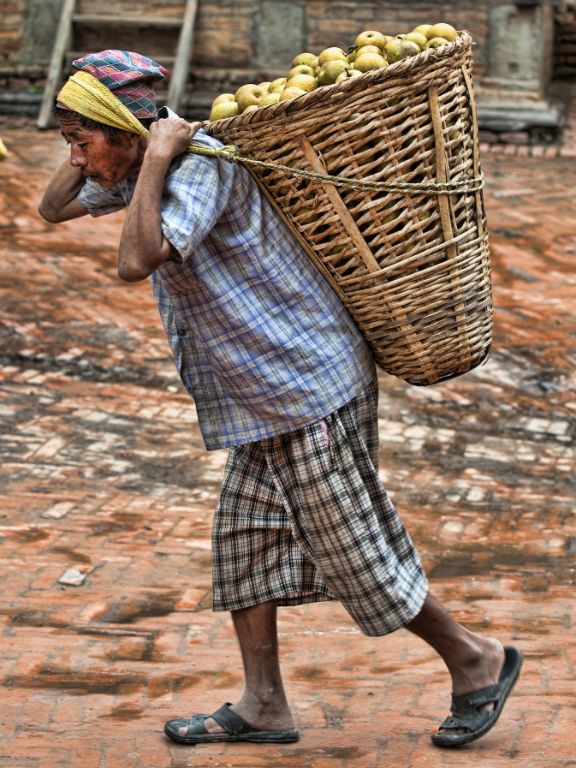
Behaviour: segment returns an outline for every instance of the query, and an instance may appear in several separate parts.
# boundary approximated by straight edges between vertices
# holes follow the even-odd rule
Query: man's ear
[[[147,144],[147,136],[137,134],[129,133],[128,136],[129,136],[128,140],[127,149],[135,149],[139,152],[143,154],[146,150]]]

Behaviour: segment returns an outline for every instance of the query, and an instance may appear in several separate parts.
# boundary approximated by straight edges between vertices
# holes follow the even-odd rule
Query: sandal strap
[[[242,718],[230,709],[231,703],[228,702],[224,704],[215,712],[210,717],[223,727],[228,734],[235,736],[239,736],[253,730],[249,724]]]
[[[496,704],[500,699],[502,695],[501,685],[494,684],[469,693],[456,696],[452,696],[451,712],[457,716],[463,716],[475,714],[484,706],[488,704]]]

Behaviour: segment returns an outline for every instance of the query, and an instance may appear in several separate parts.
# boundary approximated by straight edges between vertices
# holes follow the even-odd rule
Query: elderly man
[[[239,700],[208,715],[168,720],[164,729],[169,738],[187,744],[218,741],[293,742],[299,738],[284,691],[279,662],[276,623],[277,606],[338,599],[365,635],[380,636],[404,627],[431,645],[446,663],[452,683],[452,714],[431,737],[436,746],[456,746],[477,739],[493,727],[519,674],[523,654],[493,639],[480,637],[459,625],[431,595],[416,551],[378,477],[377,385],[373,359],[364,341],[337,298],[243,168],[216,156],[220,144],[195,125],[178,118],[157,119],[153,83],[167,73],[147,57],[124,51],[104,51],[73,62],[77,70],[60,92],[56,112],[62,134],[70,146],[70,160],[57,170],[41,201],[40,213],[47,221],[58,222],[89,214],[96,216],[127,208],[118,254],[118,273],[125,282],[149,277],[175,362],[185,387],[193,396],[207,449],[230,448],[213,527],[213,608],[231,612],[244,663],[245,689]]]

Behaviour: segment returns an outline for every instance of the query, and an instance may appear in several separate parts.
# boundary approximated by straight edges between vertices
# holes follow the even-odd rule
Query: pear
[[[404,40],[416,43],[422,51],[426,47],[428,40],[426,36],[422,33],[413,31],[405,35]]]
[[[322,67],[326,62],[333,60],[339,60],[348,61],[346,54],[341,48],[337,47],[329,47],[320,52],[318,56],[318,65]]]
[[[378,46],[374,45],[367,45],[356,48],[356,58],[366,53],[374,53],[380,55],[382,54],[382,50]]]
[[[317,78],[318,84],[323,86],[335,83],[338,76],[352,67],[347,61],[344,61],[336,59],[334,60],[327,61],[318,74]]]
[[[410,56],[413,56],[420,53],[421,49],[416,43],[397,37],[395,37],[387,43],[385,50],[386,57],[390,63],[394,63]]]
[[[303,95],[308,92],[298,87],[293,86],[285,88],[281,93],[280,96],[280,101],[288,100]]]
[[[422,34],[426,36],[427,35],[427,31],[431,28],[432,25],[428,24],[423,24],[416,26],[412,31],[412,32]]]
[[[335,82],[338,83],[357,77],[363,74],[362,72],[356,69],[350,69],[343,72],[337,77]]]
[[[378,31],[368,30],[361,33],[356,37],[355,44],[358,48],[367,45],[374,45],[381,49],[385,47],[388,38],[389,37]]]
[[[297,65],[291,68],[287,76],[287,80],[299,74],[303,74],[313,76],[315,75],[315,68],[308,65],[302,65]]]
[[[258,104],[258,108],[267,107],[265,106],[270,106],[279,102],[280,100],[280,92],[275,92],[273,93],[269,93],[264,96],[259,100]]]
[[[318,87],[318,80],[314,76],[306,74],[298,74],[293,77],[288,79],[286,83],[286,88],[296,87],[308,92],[313,90]]]
[[[212,107],[222,102],[235,101],[235,95],[232,93],[224,93],[217,96],[212,103]]]
[[[389,63],[382,55],[373,53],[367,53],[357,57],[354,63],[354,68],[363,73],[374,69],[386,67]]]
[[[225,100],[213,105],[210,112],[209,119],[211,121],[219,120],[237,116],[239,113],[239,104],[234,100]]]
[[[304,52],[297,55],[293,60],[290,67],[294,67],[300,65],[306,65],[315,68],[318,64],[318,57],[314,54],[308,52]]]
[[[439,48],[449,44],[448,40],[442,37],[436,37],[429,40],[426,45],[426,48]]]
[[[437,37],[441,37],[451,42],[455,40],[458,36],[458,32],[452,25],[445,23],[440,23],[432,25],[427,31],[426,35],[429,40]]]
[[[281,91],[284,87],[287,79],[286,77],[277,78],[270,83],[268,90],[271,94],[279,90]]]
[[[240,113],[244,112],[248,106],[257,105],[260,98],[262,98],[269,90],[260,87],[259,85],[250,83],[240,86],[235,94],[236,101],[237,101]]]

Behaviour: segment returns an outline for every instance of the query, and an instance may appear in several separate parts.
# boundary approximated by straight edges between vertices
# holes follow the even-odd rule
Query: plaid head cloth
[[[161,80],[168,74],[168,70],[150,58],[134,52],[118,50],[104,50],[73,61],[73,66],[79,70],[87,72],[97,79],[111,91],[129,110],[135,117],[142,118],[155,117],[157,112],[154,85],[154,80]]]

